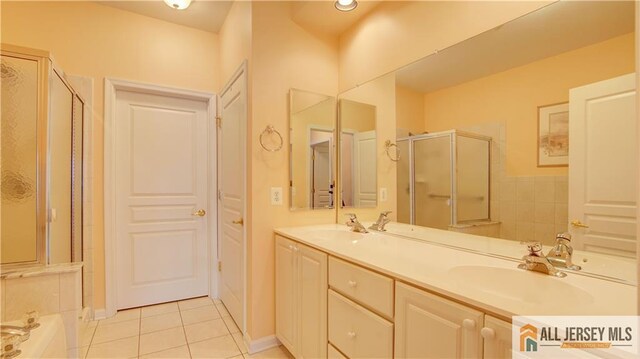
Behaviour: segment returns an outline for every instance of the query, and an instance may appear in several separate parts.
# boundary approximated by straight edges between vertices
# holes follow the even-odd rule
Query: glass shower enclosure
[[[441,132],[418,135],[397,139],[397,144],[400,155],[397,174],[398,222],[447,230],[458,225],[490,220],[490,160],[491,137],[455,130]]]

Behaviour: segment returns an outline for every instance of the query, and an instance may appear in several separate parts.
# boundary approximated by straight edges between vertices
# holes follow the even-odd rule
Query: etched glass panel
[[[1,231],[0,235],[2,263],[32,262],[37,260],[37,203],[36,199],[37,175],[37,136],[38,65],[36,61],[8,56],[1,56],[1,153]]]

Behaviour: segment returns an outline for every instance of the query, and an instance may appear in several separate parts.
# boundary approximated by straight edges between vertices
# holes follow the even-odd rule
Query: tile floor
[[[274,358],[291,359],[290,355],[282,346],[252,355],[248,354],[239,330],[222,303],[205,297],[186,300],[121,311],[111,318],[93,322],[82,339],[82,347],[79,354],[80,358],[231,358],[235,359],[256,358]]]

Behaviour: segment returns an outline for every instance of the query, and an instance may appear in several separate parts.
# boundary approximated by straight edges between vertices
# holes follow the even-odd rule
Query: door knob
[[[206,211],[204,209],[200,209],[192,214],[195,216],[204,217],[206,215]]]
[[[234,224],[243,225],[243,219],[241,218],[239,220],[235,220],[231,222]]]
[[[571,223],[572,226],[576,227],[585,228],[589,228],[589,226],[583,223],[579,220],[573,220]]]

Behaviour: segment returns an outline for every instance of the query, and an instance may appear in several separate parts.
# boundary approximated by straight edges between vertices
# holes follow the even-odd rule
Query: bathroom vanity
[[[346,225],[326,225],[276,229],[276,336],[296,358],[420,357],[511,358],[511,317],[519,315],[636,315],[636,289],[633,285],[599,278],[570,270],[566,278],[559,278],[518,269],[518,260],[483,254],[474,250],[460,250],[435,242],[376,232],[362,234],[348,231]],[[430,229],[435,235],[463,237],[468,235]]]

